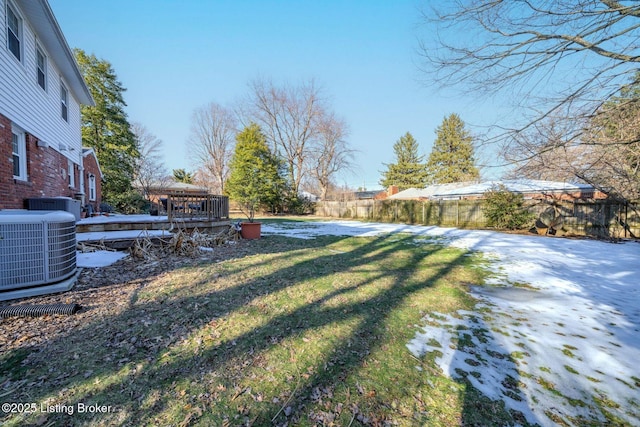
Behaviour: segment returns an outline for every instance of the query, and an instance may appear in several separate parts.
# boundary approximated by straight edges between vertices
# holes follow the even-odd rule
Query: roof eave
[[[100,178],[104,180],[104,176],[96,154],[94,149],[90,147],[82,147],[83,154],[83,158],[89,155],[91,155],[95,158],[96,164],[97,165],[100,176]]]

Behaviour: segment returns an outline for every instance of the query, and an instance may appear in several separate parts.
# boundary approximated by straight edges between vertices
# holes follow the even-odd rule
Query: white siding
[[[40,45],[43,52],[47,57],[46,93],[37,83],[36,64],[36,36],[16,3],[11,3],[21,16],[23,27],[23,35],[22,39],[23,53],[22,61],[20,63],[7,48],[6,19],[6,0],[0,0],[0,22],[2,26],[0,33],[0,113],[54,149],[63,144],[74,149],[61,152],[76,163],[80,163],[81,142],[80,105],[73,93],[69,90],[68,105],[68,122],[62,118],[60,103],[60,84],[61,78],[58,68],[47,51]],[[70,86],[65,82],[66,88]]]

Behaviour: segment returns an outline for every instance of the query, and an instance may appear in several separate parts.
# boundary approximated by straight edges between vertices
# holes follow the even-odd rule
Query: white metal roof
[[[516,193],[533,193],[566,192],[590,190],[594,189],[591,185],[585,184],[578,184],[562,182],[524,179],[518,180],[491,181],[479,182],[466,182],[443,184],[430,185],[423,189],[410,188],[389,197],[389,199],[396,200],[404,200],[450,198],[462,196],[481,195],[501,184],[505,186],[507,190]]]
[[[576,191],[593,190],[593,186],[586,184],[576,184],[563,182],[522,179],[520,180],[488,181],[465,186],[454,189],[450,189],[443,191],[438,191],[434,196],[440,198],[444,197],[459,196],[481,195],[493,189],[501,184],[505,186],[507,190],[516,193],[533,193],[556,192],[567,192]]]
[[[435,195],[446,191],[453,190],[472,184],[472,182],[460,182],[456,183],[438,184],[430,185],[423,189],[411,188],[404,190],[393,195],[388,198],[394,200],[403,200],[422,199],[431,198]]]

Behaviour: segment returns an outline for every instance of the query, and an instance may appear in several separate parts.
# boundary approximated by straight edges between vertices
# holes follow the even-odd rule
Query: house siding
[[[0,0],[0,22],[2,26],[0,33],[0,70],[4,70],[0,79],[0,112],[25,130],[56,149],[62,144],[74,148],[77,154],[81,148],[81,128],[80,105],[75,95],[69,89],[68,112],[68,122],[62,118],[60,110],[60,83],[62,79],[58,68],[42,45],[39,47],[47,57],[46,92],[38,85],[36,70],[36,34],[21,14],[23,33],[22,41],[23,49],[23,59],[20,63],[7,48],[6,31],[6,0]],[[13,8],[21,13],[18,5],[12,1]],[[68,90],[70,85],[63,81]],[[72,158],[68,155],[73,160],[78,162],[78,158]]]
[[[60,75],[58,66],[53,62],[50,54],[37,40],[36,33],[26,19],[17,2],[9,2],[22,21],[22,60],[18,61],[7,47],[6,16],[6,7],[8,0],[0,0],[0,23],[2,27],[0,34],[0,209],[23,208],[25,198],[66,196],[73,197],[80,192],[80,174],[82,158],[80,102]],[[26,181],[14,180],[13,173],[11,132],[12,123],[25,130],[27,173]],[[46,55],[46,90],[42,89],[37,80],[36,45]],[[60,86],[61,82],[68,88],[68,121],[62,118],[60,100]],[[67,176],[68,160],[74,163],[75,187],[70,189]]]

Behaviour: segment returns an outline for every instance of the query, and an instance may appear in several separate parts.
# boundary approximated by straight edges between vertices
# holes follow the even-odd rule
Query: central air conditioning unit
[[[39,198],[30,198],[26,199],[26,207],[28,210],[51,211],[61,210],[69,212],[75,215],[76,222],[81,219],[81,201],[67,197],[59,197],[47,198],[41,197]]]
[[[62,211],[43,211],[9,210],[0,212],[0,300],[64,291],[70,289],[76,281],[68,281],[61,285],[62,282],[74,276],[77,271],[76,258],[76,220],[73,214]],[[7,298],[7,293],[13,295]]]

